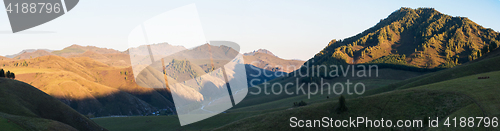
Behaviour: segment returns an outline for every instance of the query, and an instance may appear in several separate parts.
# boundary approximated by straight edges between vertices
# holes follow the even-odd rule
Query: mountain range
[[[225,112],[205,120],[182,127],[177,126],[177,117],[168,116],[152,117],[102,118],[93,119],[99,124],[116,130],[137,129],[207,130],[211,129],[228,130],[293,130],[288,122],[284,124],[279,121],[290,121],[291,116],[303,119],[317,119],[325,116],[337,119],[346,119],[350,116],[365,116],[376,119],[381,118],[414,120],[437,116],[440,120],[446,117],[461,117],[466,115],[492,117],[500,117],[498,97],[498,85],[500,52],[497,48],[500,40],[500,33],[484,27],[464,17],[455,17],[444,14],[432,8],[423,8],[413,9],[404,7],[395,11],[372,27],[349,38],[330,41],[328,45],[307,62],[326,65],[341,64],[368,64],[391,65],[388,67],[409,67],[421,69],[445,69],[434,72],[418,72],[388,68],[380,69],[380,76],[370,78],[349,76],[345,77],[322,79],[321,82],[334,83],[341,81],[363,82],[367,90],[361,95],[346,95],[347,100],[329,99],[339,96],[330,94],[330,88],[321,89],[321,95],[317,94],[309,98],[305,91],[301,95],[299,85],[286,87],[284,93],[273,95],[264,93],[248,95],[244,100]],[[149,55],[148,51],[127,50],[123,52],[99,47],[74,45],[60,50],[26,50],[13,56],[1,57],[0,64],[1,68],[16,73],[15,80],[0,77],[0,100],[1,104],[0,109],[0,124],[14,129],[43,130],[106,130],[87,118],[116,115],[148,115],[159,110],[163,110],[173,114],[175,110],[171,88],[148,88],[142,85],[164,79],[170,82],[182,82],[207,73],[222,65],[232,56],[240,54],[227,47],[217,47],[206,44],[192,49],[162,43],[150,45],[153,52],[162,52],[167,63],[160,78],[150,79],[146,77],[135,80],[134,70],[130,63],[147,61],[151,59],[131,59],[131,52],[137,55]],[[290,73],[301,67],[308,65],[301,60],[283,60],[264,48],[243,54],[247,75],[258,72],[275,73]],[[195,85],[194,87],[186,87],[176,93],[195,102],[206,98],[198,92],[206,91],[220,92]],[[296,76],[262,76],[256,77],[247,76],[247,79],[259,78],[284,85],[290,83],[304,84],[309,82],[302,81]],[[264,86],[263,92],[276,92],[273,86]],[[427,127],[416,128],[396,128],[394,129],[417,130],[429,129]],[[348,112],[340,112],[339,107],[348,106]],[[306,103],[306,106],[297,106],[292,103]],[[319,92],[318,88],[308,90],[309,96],[312,91]],[[226,84],[221,79],[214,84]],[[235,76],[235,72],[228,72],[229,76]],[[285,91],[298,91],[291,95]],[[258,89],[251,87],[250,92]],[[210,76],[206,79],[216,79]],[[360,130],[352,126],[353,130]]]
[[[130,64],[131,63],[129,50],[122,52],[116,50],[91,46],[86,46],[72,45],[61,50],[52,51],[43,49],[37,50],[26,50],[11,58],[4,57],[0,62],[2,68],[16,73],[16,79],[28,83],[68,105],[80,113],[89,116],[131,115],[146,115],[161,109],[166,109],[173,112],[174,111],[171,93],[169,89],[155,89],[142,87],[136,84]],[[302,65],[301,61],[281,59],[273,55],[256,52],[251,56],[244,56],[246,66],[252,66],[261,71],[268,72],[268,74],[283,70],[272,68],[265,65],[287,64]],[[192,61],[189,67],[187,66],[179,68],[166,68],[172,71],[176,71],[190,69],[194,72],[201,74],[208,70],[207,64]],[[179,50],[186,50],[186,48],[179,46],[173,46],[165,43],[151,45],[155,51],[172,52]],[[276,76],[269,77],[261,76],[257,79],[268,80],[276,78]],[[246,61],[259,61],[267,64],[260,64],[250,65],[252,63]],[[253,73],[257,70],[247,70],[248,74]],[[253,79],[257,77],[249,77],[249,79]]]
[[[52,50],[46,49],[24,49],[26,50],[22,50],[21,52],[15,54],[9,55],[4,56],[8,58],[13,58],[21,54],[26,53],[34,52],[38,50],[44,50],[48,52],[52,52]]]

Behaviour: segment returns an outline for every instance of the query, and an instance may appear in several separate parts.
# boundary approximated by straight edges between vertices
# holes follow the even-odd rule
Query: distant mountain
[[[144,45],[142,45],[138,47],[134,47],[130,48],[123,52],[124,54],[128,54],[129,57],[127,58],[130,62],[128,63],[142,63],[150,61],[150,59],[144,59],[140,56],[145,56],[149,55],[148,48],[148,46]],[[158,56],[168,56],[177,52],[181,51],[186,50],[186,48],[182,46],[177,46],[171,45],[167,43],[161,43],[157,44],[153,44],[149,45],[149,49]]]
[[[113,49],[103,48],[101,48],[93,46],[82,46],[74,44],[61,50],[51,52],[56,55],[58,55],[64,57],[68,57],[72,55],[82,54],[83,53],[87,51],[98,52],[96,53],[105,54],[121,53],[122,52]]]
[[[268,50],[264,49],[257,49],[259,50],[255,50],[251,52],[245,53],[242,55],[248,56],[252,56],[258,53],[262,53],[267,54],[274,56],[276,56],[277,58],[277,56],[273,54],[273,53]]]
[[[269,51],[265,50],[264,52],[255,51],[250,53],[246,53],[244,54],[248,54],[244,56],[245,64],[253,65],[253,66],[267,70],[274,72],[284,72],[289,73],[294,71],[295,70],[300,68],[304,62],[305,61],[297,60],[286,60],[278,57],[274,55]],[[264,50],[259,49],[262,51]]]
[[[149,45],[151,49],[151,51],[157,53],[161,53],[161,55],[167,55],[172,54],[179,51],[185,50],[186,48],[182,46],[179,46],[171,45],[167,43],[159,43],[157,44],[153,44]],[[143,50],[143,48],[147,48],[147,46],[146,45],[142,45],[138,47],[134,47],[130,48],[123,52],[123,53],[127,54],[131,54],[129,52],[131,49],[135,51],[133,53],[137,55],[149,55],[149,53],[147,50]]]
[[[39,57],[42,56],[53,55],[55,55],[45,50],[36,50],[32,52],[25,52],[21,54],[14,57],[13,59],[27,59]]]
[[[58,100],[30,85],[19,81],[5,78],[0,78],[0,98],[1,102],[0,111],[0,116],[1,122],[0,130],[14,130],[8,127],[20,127],[20,130],[57,130],[78,131],[76,130],[97,131],[106,130],[98,125],[94,122]]]
[[[465,17],[453,17],[439,12],[432,8],[420,8],[416,9],[406,8],[401,8],[382,20],[374,26],[354,36],[341,40],[333,40],[321,51],[308,61],[314,60],[316,64],[342,64],[379,63],[410,66],[422,68],[448,68],[471,61],[492,50],[487,48],[499,46],[500,33],[488,28],[485,28]]]
[[[111,66],[115,66],[124,67],[130,66],[131,61],[128,48],[125,52],[120,52],[116,50],[91,46],[87,46],[85,47],[77,45],[73,45],[71,46],[59,51],[54,51],[54,53],[64,57],[70,58],[79,57],[88,57]],[[156,44],[149,45],[153,52],[162,52],[166,55],[173,52],[176,52],[187,49],[181,46],[174,46],[167,43],[160,43]],[[149,55],[149,52],[142,50],[136,50],[135,55]],[[142,47],[131,48],[132,49],[145,48],[145,46],[140,46]]]
[[[38,50],[44,50],[48,52],[52,52],[52,50],[46,49],[24,49],[26,50],[22,50],[21,52],[15,54],[9,55],[4,56],[8,58],[13,58],[24,53],[29,53],[34,52]]]
[[[72,45],[70,46],[65,48],[61,50],[57,50],[39,49],[30,49],[24,50],[19,53],[11,55],[7,55],[6,57],[16,59],[26,59],[50,55],[56,55],[64,57],[78,57],[78,55],[84,56],[89,54],[82,54],[87,51],[96,52],[94,53],[103,54],[122,54],[122,52],[113,49],[101,48],[93,46],[88,46]]]
[[[84,53],[72,55],[70,56],[68,56],[68,58],[79,57],[88,57],[98,61],[104,61],[108,60],[108,57],[107,57],[102,54],[92,51],[88,50],[89,51],[85,51]]]

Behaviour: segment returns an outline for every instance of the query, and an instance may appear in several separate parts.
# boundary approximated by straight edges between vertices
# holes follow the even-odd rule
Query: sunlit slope
[[[0,108],[1,124],[14,124],[16,125],[5,126],[1,126],[0,130],[6,130],[22,128],[24,130],[105,130],[92,121],[80,114],[63,103],[28,84],[14,80],[4,78],[0,78]]]
[[[130,66],[130,57],[128,54],[122,53],[115,53],[103,54],[91,51],[86,51],[85,53],[68,56],[68,58],[81,57],[86,57],[91,58],[97,61],[101,62],[110,66],[126,67]]]
[[[155,90],[142,87],[136,85],[131,72],[131,68],[112,67],[87,57],[65,58],[57,56],[43,56],[36,58],[12,61],[1,61],[4,69],[9,70],[16,73],[16,79],[29,83],[43,91],[61,100],[83,114],[88,115],[100,116],[105,115],[140,115],[149,113],[157,109],[173,107],[167,91],[161,90],[155,91]]]
[[[402,8],[395,11],[372,27],[354,36],[341,40],[332,40],[324,49],[314,56],[314,60],[320,64],[345,63],[382,63],[421,67],[422,68],[433,68],[437,67],[444,68],[448,68],[471,61],[478,58],[483,54],[488,52],[488,49],[483,49],[493,45],[499,45],[500,36],[498,32],[484,27],[465,17],[454,17],[440,12],[432,8],[420,8],[416,9],[406,8]]]
[[[101,54],[107,54],[120,53],[122,52],[113,49],[103,48],[101,48],[93,46],[82,46],[74,44],[61,50],[53,51],[52,52],[53,54],[64,57],[68,57],[72,55],[82,54],[83,53],[87,51],[97,52]]]

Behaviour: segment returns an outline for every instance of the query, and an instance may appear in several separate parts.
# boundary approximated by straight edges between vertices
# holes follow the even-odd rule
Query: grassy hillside
[[[249,94],[247,96],[244,100],[229,111],[242,111],[263,110],[281,108],[286,108],[290,107],[291,103],[295,102],[304,101],[308,103],[317,103],[327,101],[326,96],[332,98],[338,96],[333,93],[329,94],[326,92],[330,91],[326,88],[323,89],[324,94],[319,93],[319,90],[317,95],[313,95],[309,98],[301,92],[298,94],[289,95],[284,93],[277,95],[272,94],[268,94],[262,93],[266,90],[270,93],[273,90],[271,86],[269,85],[264,89],[263,85],[258,85],[261,89],[261,93],[257,95]],[[358,77],[353,77],[349,75],[345,77],[341,77],[330,79],[323,79],[323,83],[328,83],[332,85],[338,82],[344,84],[348,80],[352,83],[364,83],[366,91],[363,96],[369,94],[373,94],[380,93],[388,90],[379,90],[382,88],[387,88],[395,83],[401,83],[410,79],[411,79],[427,75],[425,72],[416,72],[392,69],[384,68],[386,69],[379,69],[379,76],[365,77],[360,78]],[[276,83],[280,83],[284,85],[289,82],[293,83],[297,82],[297,78],[301,79],[301,77],[281,77],[268,82],[272,84]],[[297,86],[295,85],[286,90],[296,93]],[[248,92],[258,92],[258,88],[250,88]],[[347,97],[358,97],[361,95],[347,95]],[[307,85],[305,85],[306,92],[307,94]],[[315,88],[310,91],[315,92]],[[375,74],[374,70],[371,74]],[[344,91],[344,95],[348,92]],[[279,89],[274,89],[277,92]]]
[[[477,59],[481,61],[474,61],[452,68],[432,73],[427,74],[420,76],[412,78],[386,86],[372,90],[366,92],[365,95],[370,95],[394,90],[399,89],[404,89],[424,85],[453,79],[471,75],[494,71],[499,71],[500,67],[496,65],[500,64],[500,57],[496,56],[496,57],[487,58],[483,58]]]
[[[144,116],[122,117],[96,118],[92,120],[100,125],[106,127],[107,129],[119,131],[128,130],[138,130],[136,131],[143,130],[159,131],[178,130],[208,130],[216,128],[222,126],[227,123],[231,123],[231,122],[240,120],[245,118],[264,113],[263,111],[257,111],[253,112],[228,113],[220,114],[212,117],[205,120],[181,127],[179,123],[178,117],[174,115],[170,116]]]
[[[315,55],[313,59],[320,64],[348,63],[352,64],[367,63],[383,63],[430,68],[442,67],[447,68],[468,62],[478,58],[492,50],[498,47],[500,39],[500,33],[496,32],[491,29],[482,27],[466,17],[454,17],[444,14],[432,8],[420,8],[416,9],[406,8],[401,8],[382,20],[374,26],[354,36],[341,40],[332,40],[322,51]]]
[[[97,61],[101,62],[110,66],[122,67],[126,67],[130,66],[130,56],[127,54],[121,53],[117,53],[103,54],[91,51],[85,51],[85,52],[81,54],[77,54],[66,57],[68,58],[87,57]]]
[[[244,100],[234,107],[226,112],[196,123],[194,123],[184,127],[180,127],[177,119],[175,116],[145,117],[109,118],[102,118],[94,119],[96,122],[105,127],[112,130],[124,130],[128,129],[133,130],[147,129],[156,130],[176,130],[180,129],[195,130],[207,130],[216,128],[235,121],[241,120],[241,119],[255,116],[275,111],[283,111],[292,108],[293,102],[295,102],[303,100],[310,104],[318,103],[322,103],[333,100],[336,95],[328,95],[331,99],[326,99],[327,94],[321,95],[313,95],[309,100],[306,95],[287,95],[283,93],[282,95],[267,95],[262,93],[258,95],[253,95],[249,94]],[[331,83],[338,81],[344,81],[351,78],[351,82],[363,82],[367,87],[369,89],[380,87],[408,78],[420,75],[422,73],[388,69],[381,69],[379,78],[367,78],[359,79],[348,77],[350,78],[342,78],[342,80],[327,80]],[[283,80],[280,78],[272,80],[271,82],[280,82],[285,83],[289,81],[295,81],[294,76]],[[141,124],[136,125],[130,124],[120,124],[125,123],[136,122],[140,120]],[[390,74],[406,74],[403,76],[395,76]],[[255,88],[250,88],[252,92],[256,92]],[[267,91],[271,91],[270,87],[268,87]],[[147,126],[149,125],[157,125],[155,126]]]
[[[4,78],[0,78],[0,118],[0,125],[0,130],[97,130],[106,130],[92,121],[58,100],[50,96],[30,85],[19,81]]]
[[[12,71],[16,73],[16,79],[29,83],[50,95],[54,96],[81,113],[87,115],[95,116],[112,115],[138,115],[149,114],[158,109],[162,109],[172,107],[171,96],[163,90],[154,90],[138,86],[133,79],[131,68],[112,67],[87,57],[64,58],[57,56],[44,56],[36,58],[12,61],[0,61],[3,68]]]
[[[499,117],[500,113],[498,109],[500,105],[499,101],[500,97],[495,93],[500,91],[497,87],[499,83],[495,78],[500,78],[500,71],[478,74],[445,81],[402,90],[395,91],[359,98],[347,100],[348,112],[339,114],[335,111],[338,103],[334,100],[302,107],[272,112],[247,118],[224,126],[217,130],[291,130],[289,118],[293,116],[302,119],[320,119],[325,116],[336,119],[348,119],[349,116],[362,116],[380,120],[381,118],[394,120],[403,119],[424,119],[424,117],[438,117],[441,119],[454,116],[461,117],[479,117],[477,116]],[[435,130],[455,130],[464,128],[414,128],[410,130],[428,129]],[[319,130],[325,128],[296,128],[303,130]],[[489,76],[494,79],[476,79],[481,76]],[[482,126],[481,128],[468,128],[471,130],[487,130]],[[398,130],[409,130],[409,128],[392,128]],[[367,128],[362,127],[358,128],[346,128],[355,130]],[[387,130],[391,128],[379,128],[378,130]],[[498,128],[489,128],[489,130],[498,130]]]
[[[497,100],[498,95],[494,94],[500,90],[495,87],[500,83],[494,79],[477,79],[478,76],[489,76],[492,78],[500,77],[500,71],[492,72],[468,76],[441,82],[407,89],[347,100],[348,112],[338,114],[336,110],[338,106],[337,99],[329,99],[325,101],[313,103],[303,107],[293,107],[290,105],[285,108],[276,108],[269,110],[263,110],[255,114],[255,109],[251,111],[233,110],[233,112],[218,115],[212,118],[183,127],[178,127],[176,116],[152,117],[103,118],[93,119],[98,123],[112,130],[140,130],[144,129],[155,130],[178,130],[182,129],[193,130],[207,129],[226,130],[323,130],[327,128],[290,128],[290,117],[296,117],[300,119],[320,119],[323,117],[328,117],[336,119],[348,119],[349,116],[361,116],[368,117],[373,120],[384,118],[386,120],[413,119],[422,120],[426,117],[439,117],[442,123],[442,119],[446,117],[493,116],[499,116],[498,107],[500,104]],[[425,128],[391,128],[397,130],[448,130],[465,129],[463,128]],[[338,128],[341,130],[349,129],[353,130],[368,129],[363,127],[355,128]],[[392,130],[389,128],[367,128],[371,130]],[[239,114],[249,114],[239,119],[233,119]],[[487,130],[484,128],[466,128],[469,130]],[[140,121],[138,126],[131,124],[121,124]],[[230,120],[226,122],[220,120]],[[156,126],[146,126],[148,125],[158,125]],[[229,123],[226,125],[221,123]]]
[[[321,101],[325,100],[326,96],[334,97],[336,95],[330,90],[331,94],[327,94],[328,90],[327,88],[323,88],[324,94],[313,95],[310,100],[307,98],[308,96],[299,91],[298,93],[296,92],[297,86],[296,82],[299,81],[299,84],[302,84],[301,79],[304,79],[299,75],[295,76],[291,72],[288,77],[282,77],[274,79],[267,82],[272,84],[277,83],[284,85],[290,82],[295,84],[286,90],[294,92],[293,96],[285,93],[282,93],[278,95],[264,93],[264,90],[268,90],[266,91],[270,93],[273,90],[271,85],[267,85],[266,89],[264,89],[264,84],[258,85],[261,89],[261,93],[256,95],[248,94],[245,99],[233,108],[235,110],[240,110],[237,108],[244,108],[247,110],[257,110],[289,106],[291,103],[299,101],[304,100],[308,102]],[[401,70],[389,69],[379,69],[378,72],[379,76],[365,77],[352,77],[350,74],[345,77],[341,77],[330,79],[323,79],[323,83],[328,83],[332,85],[338,82],[344,83],[348,80],[352,83],[356,83],[360,82],[364,84],[368,93],[371,89],[376,89],[380,87],[384,87],[396,82],[411,78],[416,77],[420,75],[425,74],[425,72],[414,72]],[[248,92],[258,92],[260,89],[250,87]],[[307,85],[304,86],[306,94],[307,92]],[[278,92],[279,88],[275,88],[276,92]],[[372,71],[372,74],[375,74],[375,71]],[[310,91],[316,91],[314,89]],[[258,106],[255,108],[252,106]]]
[[[381,117],[386,118],[395,117],[419,117],[418,113],[436,112],[434,111],[429,111],[425,108],[433,109],[446,110],[434,114],[442,113],[442,116],[457,117],[476,117],[478,116],[499,117],[498,107],[500,104],[496,95],[498,82],[497,80],[500,76],[500,72],[498,66],[500,57],[494,55],[496,50],[485,56],[493,55],[493,56],[476,60],[453,68],[426,74],[403,80],[387,86],[383,86],[369,90],[361,97],[355,96],[347,97],[351,99],[347,102],[355,105],[348,105],[349,109],[354,108],[359,109],[366,108],[359,112],[353,113],[349,111],[348,115],[333,115],[336,117],[345,118],[345,116],[368,116],[375,112],[380,115],[373,118]],[[314,105],[308,106],[297,109],[293,109],[279,104],[308,99],[303,94],[302,98],[295,97],[291,97],[261,104],[251,104],[246,107],[231,110],[237,112],[243,111],[258,110],[261,108],[270,109],[281,109],[278,111],[249,118],[245,120],[236,122],[221,128],[221,130],[236,129],[248,130],[269,129],[285,129],[289,130],[289,122],[286,118],[302,116],[303,119],[318,119],[322,118],[318,114],[327,114],[331,112],[336,105],[336,98],[332,101],[314,101],[314,97],[306,102]],[[422,106],[426,103],[420,103],[434,101],[449,95],[454,95],[449,98],[454,100],[436,103],[431,106]],[[376,98],[389,98],[384,104],[383,108],[377,107]],[[396,77],[408,75],[407,73],[388,72],[387,74]],[[402,94],[412,95],[416,94],[421,96],[413,96],[409,98],[400,98],[397,96]],[[457,130],[454,128],[431,128],[428,130]],[[287,124],[276,126],[278,123],[270,124],[274,121],[283,121]],[[484,128],[470,128],[466,130],[487,130]],[[490,77],[490,79],[478,79],[478,77]],[[455,103],[458,99],[463,99],[462,103]],[[265,120],[270,122],[257,122],[257,120]],[[330,108],[330,112],[325,112],[325,108]],[[395,112],[404,114],[393,115]],[[370,101],[363,103],[359,104],[362,101]],[[449,107],[438,107],[444,105]],[[321,112],[316,114],[310,112]],[[267,98],[264,95],[259,97]],[[413,92],[408,94],[404,92]],[[252,96],[246,99],[252,99]],[[411,103],[415,101],[419,103]],[[384,111],[376,111],[382,109]]]

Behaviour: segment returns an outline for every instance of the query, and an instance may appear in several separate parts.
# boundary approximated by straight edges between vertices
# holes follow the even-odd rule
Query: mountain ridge
[[[126,115],[146,115],[157,110],[164,109],[169,109],[174,112],[172,96],[169,89],[152,89],[139,86],[134,79],[129,51],[119,52],[115,50],[90,46],[71,45],[61,50],[52,51],[53,53],[43,50],[33,50],[33,52],[25,53],[15,56],[19,59],[3,58],[0,64],[6,69],[16,72],[16,79],[30,84],[50,95],[58,99],[84,115],[93,116]],[[292,71],[274,67],[276,64],[300,66],[304,61],[289,60],[285,60],[270,54],[257,52],[251,56],[244,56],[247,66],[247,74],[256,74],[259,72],[267,72],[267,74],[275,74],[275,72]],[[160,43],[151,45],[153,52],[167,51],[165,55],[169,56],[168,51],[176,52],[181,51],[186,51],[178,56],[173,55],[172,57],[182,57],[190,56],[194,58],[205,58],[210,54],[196,53],[199,52],[208,52],[206,45],[188,50],[181,46],[174,46],[167,43]],[[171,74],[180,70],[188,69],[187,72],[193,73],[194,76],[206,73],[210,69],[210,64],[202,60],[184,61],[180,58],[178,62],[188,63],[189,66],[182,66],[178,69],[167,67],[167,74]],[[221,46],[216,48],[211,48],[214,52],[215,66],[219,66],[230,59],[226,57],[227,53],[234,55],[239,52],[229,51],[230,48]],[[277,76],[268,77],[261,76],[257,77],[248,77],[249,80],[253,79],[268,80],[276,78]],[[250,66],[252,61],[259,61],[264,64],[254,66]],[[137,54],[148,55],[148,52],[133,52]],[[108,51],[103,53],[101,50]],[[257,81],[253,84],[259,84]]]
[[[138,86],[135,82],[130,63],[130,55],[123,53],[110,53],[104,54],[89,50],[73,50],[83,47],[78,45],[73,45],[66,48],[66,57],[52,54],[50,55],[41,55],[38,57],[28,57],[31,55],[23,55],[25,59],[7,59],[0,61],[0,65],[5,69],[16,72],[16,79],[30,84],[50,95],[58,99],[84,115],[93,116],[126,115],[146,115],[160,109],[168,109],[172,112],[174,111],[170,89],[154,89]],[[205,61],[199,61],[195,60],[188,63],[196,74],[203,74],[210,67]],[[213,54],[216,59],[229,59],[223,56],[227,53],[227,47],[211,48],[218,53]],[[162,44],[154,44],[155,51],[160,51],[164,48],[171,47],[170,45]],[[208,54],[201,54],[193,52],[187,54],[187,56],[206,57]],[[276,76],[271,77],[258,77],[258,79],[265,80],[276,78]],[[265,55],[267,57],[278,58],[267,54],[257,53],[256,56]],[[254,67],[253,70],[246,69],[254,74],[260,67]],[[271,71],[263,69],[261,71],[268,72],[273,75],[275,71]],[[200,48],[192,49],[201,51],[207,48]],[[215,65],[225,64],[217,61]],[[42,50],[38,52],[51,53]],[[233,54],[238,52],[236,52],[228,53]],[[191,52],[187,49],[186,52]],[[176,46],[180,48],[184,47]]]
[[[37,50],[44,50],[48,52],[52,52],[54,50],[44,49],[25,49],[23,50],[18,53],[10,55],[5,55],[5,57],[9,58],[13,58],[21,54],[26,53],[35,52]]]
[[[53,55],[52,53],[45,50],[35,50],[32,52],[25,52],[21,54],[14,57],[12,58],[15,59],[26,59],[38,57],[42,56]]]
[[[275,72],[277,71],[289,73],[294,71],[300,68],[305,61],[297,60],[287,60],[277,57],[277,56],[265,53],[256,52],[255,54],[251,55],[247,55],[243,56],[245,60],[245,64],[252,65],[256,67]]]
[[[471,61],[488,52],[482,49],[491,45],[498,45],[500,38],[500,33],[488,28],[484,28],[465,17],[454,17],[441,13],[433,8],[422,8],[414,9],[402,7],[391,14],[372,27],[358,34],[343,40],[333,40],[321,51],[308,61],[315,60],[316,64],[342,64],[381,63],[414,66],[421,68],[434,68],[439,67],[448,68]]]
[[[278,56],[275,55],[270,51],[266,49],[257,49],[259,50],[255,50],[251,52],[244,53],[243,55],[248,56],[252,56],[258,53],[263,53],[271,55],[278,57]]]

